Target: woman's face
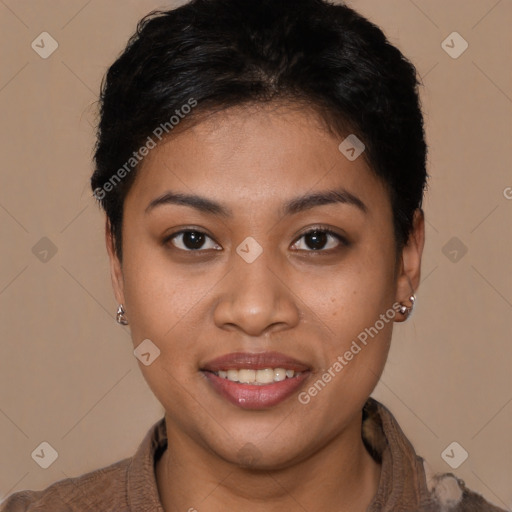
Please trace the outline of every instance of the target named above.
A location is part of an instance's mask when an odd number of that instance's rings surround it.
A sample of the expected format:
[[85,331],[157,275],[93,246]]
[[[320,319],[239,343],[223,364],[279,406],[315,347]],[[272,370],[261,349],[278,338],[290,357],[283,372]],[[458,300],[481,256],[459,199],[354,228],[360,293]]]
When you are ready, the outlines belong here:
[[[390,199],[383,185],[368,168],[362,156],[351,161],[337,148],[343,140],[326,132],[312,111],[241,107],[218,113],[149,152],[124,203],[122,267],[112,251],[111,238],[107,238],[117,301],[124,304],[135,348],[145,339],[152,360],[155,345],[161,352],[149,365],[139,363],[146,381],[165,409],[168,431],[194,442],[220,458],[235,463],[251,460],[260,467],[276,467],[306,458],[351,425],[360,424],[361,409],[381,375],[389,349],[393,322],[405,318],[395,311],[397,301],[406,301],[418,284],[423,224],[418,222],[415,240],[405,248],[397,268]],[[171,199],[178,194],[188,197],[185,202]],[[313,232],[319,228],[332,230],[333,234]]]

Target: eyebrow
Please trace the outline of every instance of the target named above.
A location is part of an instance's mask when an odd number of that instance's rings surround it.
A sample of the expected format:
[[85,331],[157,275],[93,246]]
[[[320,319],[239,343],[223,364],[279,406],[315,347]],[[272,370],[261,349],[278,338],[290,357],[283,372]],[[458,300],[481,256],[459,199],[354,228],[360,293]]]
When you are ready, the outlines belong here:
[[[336,189],[316,192],[299,196],[288,201],[281,207],[280,212],[281,216],[290,216],[315,207],[324,205],[340,203],[350,205],[357,208],[362,212],[366,214],[368,209],[364,202],[356,196],[344,189]],[[169,191],[152,200],[145,209],[146,214],[159,206],[171,204],[182,205],[191,207],[203,213],[220,216],[227,218],[233,218],[233,213],[231,209],[217,202],[202,196],[172,192],[173,191]]]

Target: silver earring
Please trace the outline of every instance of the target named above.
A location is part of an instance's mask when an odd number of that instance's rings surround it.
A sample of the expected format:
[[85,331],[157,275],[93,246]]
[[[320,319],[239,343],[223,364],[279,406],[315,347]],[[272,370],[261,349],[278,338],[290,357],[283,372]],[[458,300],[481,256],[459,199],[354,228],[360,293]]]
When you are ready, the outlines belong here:
[[126,313],[122,304],[120,304],[117,310],[116,316],[116,320],[119,324],[124,325],[128,325],[128,321],[125,315],[125,313]]
[[416,298],[414,294],[409,297],[409,301],[411,302],[411,306],[407,306],[402,303],[400,303],[401,306],[399,310],[400,313],[407,316],[408,317],[412,312],[414,307],[415,301]]

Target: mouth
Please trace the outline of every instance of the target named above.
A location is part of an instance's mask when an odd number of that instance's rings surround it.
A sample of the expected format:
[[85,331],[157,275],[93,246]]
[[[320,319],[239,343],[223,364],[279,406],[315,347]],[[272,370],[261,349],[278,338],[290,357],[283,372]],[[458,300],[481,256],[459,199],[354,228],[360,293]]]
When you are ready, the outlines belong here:
[[305,379],[309,376],[311,369],[308,365],[297,360],[276,352],[266,352],[262,353],[233,353],[222,356],[204,365],[201,369],[213,391],[233,404],[244,409],[265,409],[273,407],[284,401],[302,386]]
[[285,380],[300,376],[303,372],[297,372],[293,370],[281,368],[268,368],[255,370],[248,368],[243,368],[239,369],[220,370],[217,372],[212,372],[216,376],[233,382],[256,385],[260,386],[272,384],[275,382],[281,382]]

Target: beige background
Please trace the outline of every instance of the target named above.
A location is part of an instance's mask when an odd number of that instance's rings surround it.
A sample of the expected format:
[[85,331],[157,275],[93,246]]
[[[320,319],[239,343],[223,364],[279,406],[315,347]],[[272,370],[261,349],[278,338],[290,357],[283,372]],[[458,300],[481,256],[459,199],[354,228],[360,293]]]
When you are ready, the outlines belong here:
[[[137,20],[153,8],[177,5],[153,0],[60,0],[0,0],[0,94],[2,154],[0,200],[1,259],[0,274],[0,324],[2,348],[0,362],[0,498],[22,488],[40,489],[59,479],[92,470],[131,455],[148,429],[164,413],[144,382],[133,354],[128,331],[114,322],[115,303],[111,289],[103,238],[103,218],[92,199],[88,184],[94,138],[95,108],[101,77],[134,31]],[[414,63],[423,79],[431,179],[425,205],[428,222],[422,284],[417,294],[417,307],[409,322],[397,325],[388,364],[374,396],[389,407],[420,454],[438,471],[452,471],[440,454],[454,440],[468,451],[469,457],[455,472],[470,487],[503,508],[512,508],[512,354],[511,331],[512,295],[512,198],[511,151],[512,63],[512,0],[353,0],[350,4],[379,25]],[[44,440],[58,451],[58,459],[45,471],[32,460],[31,453]],[[30,46],[42,31],[48,31],[60,46],[48,59],[42,59]],[[458,59],[452,59],[440,45],[451,32],[458,31],[470,45]],[[32,250],[42,237],[50,239],[58,251],[44,263]],[[456,244],[442,250],[453,236]],[[461,243],[468,248],[462,259]]]

